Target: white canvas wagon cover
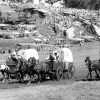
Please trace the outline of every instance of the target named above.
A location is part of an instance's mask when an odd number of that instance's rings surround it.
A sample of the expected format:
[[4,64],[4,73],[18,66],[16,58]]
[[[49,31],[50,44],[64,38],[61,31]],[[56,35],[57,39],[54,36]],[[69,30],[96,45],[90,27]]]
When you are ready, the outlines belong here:
[[[72,51],[68,48],[61,48],[57,50],[56,49],[56,53],[57,52],[59,56],[59,60],[63,62],[73,62],[73,56]],[[54,52],[55,52],[55,51],[54,51]]]
[[[39,60],[39,56],[37,50],[35,49],[27,49],[25,50],[19,50],[17,54],[17,58],[18,56],[21,57],[22,57],[27,60],[31,57],[35,57],[36,60]],[[16,55],[16,54],[15,53],[15,55]]]

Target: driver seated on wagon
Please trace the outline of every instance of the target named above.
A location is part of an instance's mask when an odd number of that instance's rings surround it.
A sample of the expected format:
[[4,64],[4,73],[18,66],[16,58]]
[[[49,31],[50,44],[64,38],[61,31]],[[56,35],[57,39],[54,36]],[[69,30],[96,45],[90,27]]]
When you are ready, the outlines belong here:
[[15,52],[13,52],[10,56],[10,58],[9,56],[6,62],[7,65],[8,63],[8,65],[13,63],[14,64],[18,63],[18,60],[17,60]]
[[[54,51],[55,59],[56,57],[56,62],[59,61],[59,62],[63,62],[63,67],[64,69],[68,69],[70,66],[70,69],[73,64],[73,55],[71,50],[68,45],[64,45],[63,47],[59,48],[59,49]],[[58,62],[58,64],[59,64],[59,63]]]
[[57,51],[53,51],[51,48],[49,56],[45,59],[50,61],[49,62],[50,70],[54,70],[53,69],[54,62],[58,62],[59,60],[59,56]]
[[12,55],[8,58],[16,62],[18,61],[18,56],[17,55],[18,51],[22,48],[19,48],[15,49],[15,51],[11,54]]
[[52,52],[54,53],[54,56],[55,60],[53,61],[58,62],[59,60],[59,55],[57,51]]
[[12,52],[10,59],[11,59],[16,62],[17,60],[16,55],[13,53]]

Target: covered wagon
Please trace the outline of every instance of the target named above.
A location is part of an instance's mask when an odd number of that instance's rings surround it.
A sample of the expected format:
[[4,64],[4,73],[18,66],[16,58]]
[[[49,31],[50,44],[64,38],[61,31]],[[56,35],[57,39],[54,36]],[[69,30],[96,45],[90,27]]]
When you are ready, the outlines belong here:
[[27,60],[31,57],[33,57],[37,60],[39,60],[39,56],[37,50],[35,49],[28,49],[24,50],[19,50],[17,53],[17,55]]
[[65,74],[67,74],[68,78],[72,78],[73,77],[75,72],[75,68],[73,62],[73,56],[72,52],[69,48],[65,47],[61,48],[58,49],[53,51],[53,55],[55,56],[55,52],[58,56],[58,60],[54,62],[53,66],[53,70],[57,70],[56,71],[57,80],[59,80],[63,78],[65,76],[66,78]]
[[69,48],[66,47],[60,48],[53,51],[51,50],[49,57],[48,56],[45,62],[47,65],[48,63],[49,69],[45,70],[48,71],[44,74],[48,74],[50,78],[56,79],[58,81],[63,78],[67,76],[68,78],[72,78],[73,77],[75,72],[75,68],[73,62],[73,56],[72,52]]

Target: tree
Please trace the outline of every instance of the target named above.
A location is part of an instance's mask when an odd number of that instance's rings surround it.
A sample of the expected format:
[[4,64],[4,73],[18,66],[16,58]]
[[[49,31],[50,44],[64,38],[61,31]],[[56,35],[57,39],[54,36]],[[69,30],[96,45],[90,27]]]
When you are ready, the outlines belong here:
[[96,10],[100,9],[100,0],[63,0],[66,7],[75,8],[80,8],[85,9]]

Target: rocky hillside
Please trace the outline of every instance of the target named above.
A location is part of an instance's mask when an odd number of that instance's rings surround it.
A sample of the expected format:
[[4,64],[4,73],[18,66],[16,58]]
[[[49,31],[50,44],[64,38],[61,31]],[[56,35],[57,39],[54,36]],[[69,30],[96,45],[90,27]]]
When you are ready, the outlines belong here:
[[[68,28],[72,25],[75,20],[84,20],[90,23],[96,23],[99,27],[100,21],[100,19],[98,15],[98,12],[94,10],[90,10],[69,8],[57,7],[51,6],[53,7],[47,7],[41,4],[39,5],[35,5],[31,3],[27,3],[29,4],[18,5],[14,5],[13,8],[12,7],[4,6],[0,5],[1,9],[2,7],[4,8],[2,9],[1,10],[1,15],[2,23],[6,23],[21,24],[21,23],[25,24],[27,22],[29,24],[33,22],[37,27],[37,32],[38,30],[39,34],[46,35],[51,35],[49,36],[54,35],[52,36],[57,35],[58,35],[58,37],[61,32],[62,32],[63,28]],[[22,11],[25,9],[33,9],[33,12],[29,13],[25,12]],[[40,11],[41,12],[46,16],[42,18],[41,19],[40,13],[41,15]],[[8,12],[5,10],[3,10],[8,8],[11,9],[14,9],[9,11]],[[38,13],[33,13],[34,11],[35,9],[35,12],[40,12]],[[27,13],[29,17],[26,17]],[[26,21],[27,20],[29,21]]]

